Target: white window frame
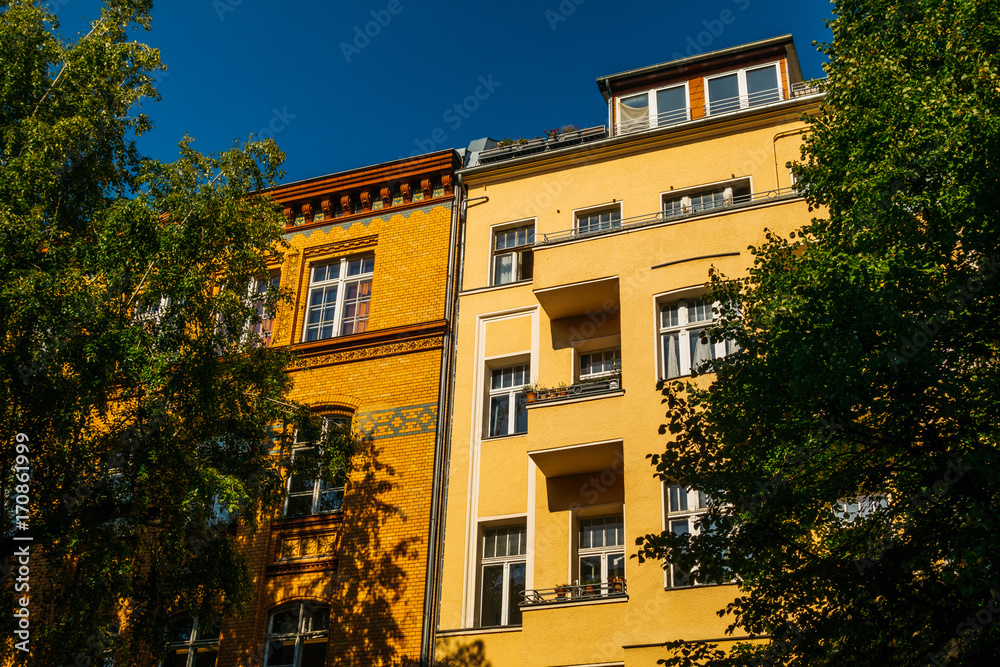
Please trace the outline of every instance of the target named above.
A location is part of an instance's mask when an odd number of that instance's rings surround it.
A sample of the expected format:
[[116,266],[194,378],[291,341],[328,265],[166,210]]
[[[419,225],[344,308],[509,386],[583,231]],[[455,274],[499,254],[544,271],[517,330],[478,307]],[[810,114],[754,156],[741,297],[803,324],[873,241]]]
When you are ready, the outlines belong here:
[[[664,510],[665,532],[673,532],[673,521],[687,521],[688,534],[699,535],[701,530],[696,524],[699,518],[705,515],[708,509],[709,498],[703,492],[680,485],[664,482]],[[669,562],[669,567],[665,568],[666,588],[687,588],[705,584],[687,574],[679,575],[677,566]],[[682,493],[688,507],[684,509],[671,510],[674,493]],[[677,583],[680,576],[689,577],[688,581]]]
[[[510,570],[512,566],[523,565],[524,569],[525,583],[527,579],[527,529],[524,523],[502,526],[483,526],[481,531],[480,546],[480,561],[478,571],[479,580],[478,595],[479,600],[478,609],[477,627],[491,627],[518,626],[522,623],[512,623],[509,614],[511,605]],[[483,587],[485,583],[485,569],[491,566],[502,566],[501,624],[497,625],[483,625],[483,608],[484,602]],[[503,555],[486,556],[486,544],[492,532],[495,539],[497,532],[519,529],[521,534],[519,541],[521,548],[520,553],[513,554],[509,553]],[[520,600],[515,600],[513,604],[518,605]]]
[[[784,100],[785,94],[781,73],[780,60],[769,63],[765,63],[704,77],[703,83],[705,94],[705,115],[710,116],[724,114],[759,106],[764,106]],[[746,79],[747,72],[763,69],[769,67],[774,67],[776,76],[778,100],[758,104],[751,104]],[[713,113],[711,107],[709,81],[722,78],[737,74],[738,90],[738,106],[730,108],[731,105],[727,104],[725,109]]]
[[280,288],[281,271],[273,270],[262,276],[255,276],[250,280],[249,291],[257,315],[262,320],[258,323],[254,323],[249,326],[249,333],[259,339],[264,347],[270,346],[273,340],[274,327],[277,320],[277,312],[269,313],[264,312],[264,305],[259,296],[265,293],[268,287],[272,286],[276,289]]
[[888,505],[888,498],[883,495],[864,495],[853,498],[840,500],[836,504],[835,511],[839,519],[844,522],[849,523],[869,517],[880,509],[885,509]]
[[[286,484],[285,500],[283,506],[283,517],[296,517],[313,516],[321,514],[332,514],[342,511],[345,492],[345,486],[327,486],[323,480],[318,478],[312,480],[312,492],[306,491],[291,492],[294,474],[289,474]],[[293,462],[296,456],[313,452],[320,453],[319,448],[316,444],[307,442],[302,443],[298,442],[298,433],[296,433],[291,455]],[[304,497],[311,494],[311,499],[309,511],[304,513],[289,514],[289,508],[293,498]],[[319,511],[320,500],[326,492],[339,492],[339,501],[335,508]],[[324,417],[320,434],[325,435],[329,428],[336,426],[343,427],[347,418],[341,417]]]
[[[701,330],[713,327],[717,322],[716,314],[720,305],[718,301],[711,302],[712,319],[690,322],[688,306],[699,302],[706,303],[704,295],[699,295],[673,299],[657,299],[657,314],[659,363],[659,379],[669,380],[690,375],[692,371],[691,346],[691,334],[697,335]],[[678,362],[679,372],[675,375],[669,375],[667,366],[668,360],[664,343],[667,336],[678,335]],[[713,360],[722,358],[736,351],[735,342],[730,340],[712,341]],[[665,326],[663,320],[664,309],[670,306],[678,306],[678,323]]]
[[[268,616],[267,629],[265,644],[265,667],[300,667],[303,656],[303,645],[310,640],[324,639],[326,646],[325,654],[329,652],[329,619],[330,609],[328,605],[308,602],[299,602],[292,605],[285,605],[270,612]],[[293,663],[276,664],[272,662],[271,645],[276,642],[283,642],[294,637]],[[296,608],[298,612],[297,626],[295,632],[275,633],[273,625],[277,614]],[[319,610],[326,610],[327,616],[327,629],[313,630],[312,626],[313,616],[305,613],[309,606]]]
[[[660,127],[666,127],[688,121],[691,117],[690,90],[687,81],[660,87],[616,97],[618,124],[618,134],[625,134]],[[666,122],[659,118],[660,112],[658,106],[657,93],[676,88],[684,88],[684,117]],[[624,100],[646,94],[647,98],[647,117],[644,123],[638,120],[626,122],[622,120],[623,116],[621,111]]]
[[[369,252],[364,254],[312,262],[308,265],[309,277],[308,294],[301,338],[302,342],[310,342],[334,338],[349,334],[342,333],[346,296],[349,286],[360,285],[367,280],[373,287],[375,255]],[[333,332],[331,336],[321,337],[323,326],[322,320],[316,325],[310,325],[310,316],[313,309],[318,307],[314,300],[319,296],[325,295],[327,290],[332,287],[337,289],[333,320],[331,322]],[[339,264],[338,277],[314,282],[314,270],[328,265]],[[347,276],[349,265],[356,261],[361,261],[361,273]],[[361,299],[358,303],[367,303],[369,309],[365,319],[365,331],[371,315],[371,290],[367,300]],[[371,260],[371,271],[365,271],[364,267],[367,260]],[[313,330],[317,331],[315,337],[310,337]],[[320,306],[320,315],[324,311]],[[356,331],[351,333],[361,333]]]
[[[621,228],[623,217],[623,209],[621,201],[615,201],[599,205],[573,210],[573,227],[575,234],[586,234],[588,235],[617,230]],[[598,221],[596,230],[593,225],[588,225],[588,230],[584,231],[581,225],[581,218],[589,218],[590,216],[617,211],[617,219],[611,219],[605,227],[603,222]]]
[[[530,374],[531,368],[530,359],[518,363],[499,365],[492,365],[487,367],[486,381],[487,385],[485,432],[487,438],[494,438],[518,435],[524,435],[527,431],[527,425],[524,431],[516,431],[517,408],[519,400],[526,406],[525,388],[530,385]],[[507,433],[493,433],[492,412],[493,399],[504,396],[508,397]],[[512,372],[512,384],[503,387],[504,381],[502,375],[504,371],[510,369]],[[501,387],[494,387],[494,374],[501,373]]]
[[[490,244],[489,285],[493,286],[508,285],[520,282],[527,282],[533,280],[533,245],[535,240],[536,224],[535,218],[491,227]],[[519,229],[528,229],[529,240],[525,244],[514,246],[498,251],[496,245],[499,236]],[[497,281],[496,270],[498,259],[512,255],[512,280],[504,282]],[[525,278],[524,274],[526,269],[531,274]]]
[[167,655],[159,661],[160,667],[172,666],[176,662],[170,658],[176,657],[178,651],[187,650],[187,655],[185,663],[185,667],[196,667],[198,654],[202,652],[214,649],[216,657],[216,665],[218,661],[218,653],[221,633],[210,639],[204,640],[200,638],[199,616],[192,617],[182,617],[176,620],[191,620],[192,628],[189,639],[185,641],[172,641],[167,644]]
[[[577,376],[580,381],[604,378],[612,376],[619,372],[621,368],[621,349],[619,345],[618,347],[600,349],[592,351],[582,351],[578,353],[579,361],[577,365]],[[596,355],[601,355],[603,364],[608,361],[608,355],[611,355],[611,369],[594,372],[584,373],[584,366],[586,358],[591,358]]]
[[[623,571],[627,562],[625,555],[625,530],[624,513],[620,511],[614,514],[604,514],[597,516],[577,516],[576,549],[576,570],[580,586],[592,585],[598,588],[597,594],[610,592],[609,558],[616,556],[621,556]],[[585,523],[600,521],[605,525],[609,519],[616,519],[620,521],[621,527],[620,542],[615,544],[606,544],[607,529],[602,531],[606,542],[600,546],[582,547],[583,530]],[[601,577],[599,581],[583,582],[583,558],[601,557]],[[621,577],[623,585],[625,578],[624,571]]]
[[[747,176],[739,178],[716,182],[678,190],[665,191],[660,194],[661,210],[666,219],[688,215],[694,213],[702,213],[706,214],[721,210],[733,204],[736,190],[745,188],[752,196],[753,190],[752,177]],[[721,189],[723,194],[723,205],[694,210],[692,204],[692,197],[718,192]],[[674,213],[667,214],[667,204],[679,201],[681,210]]]

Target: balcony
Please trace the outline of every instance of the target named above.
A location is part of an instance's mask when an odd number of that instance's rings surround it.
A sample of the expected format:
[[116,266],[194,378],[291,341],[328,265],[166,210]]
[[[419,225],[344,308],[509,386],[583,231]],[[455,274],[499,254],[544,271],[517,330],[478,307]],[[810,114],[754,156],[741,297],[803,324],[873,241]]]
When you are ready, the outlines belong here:
[[594,397],[605,394],[612,394],[622,392],[620,374],[596,379],[581,381],[571,385],[553,388],[528,389],[526,393],[526,402],[530,405],[536,405],[556,403],[576,399]]
[[571,240],[602,236],[607,234],[670,222],[676,222],[698,216],[720,213],[729,210],[749,207],[803,197],[802,193],[792,187],[781,188],[726,198],[722,204],[715,206],[689,206],[678,212],[660,211],[615,221],[605,227],[583,231],[577,228],[542,234],[539,240],[536,236],[535,247],[558,243]]
[[577,585],[566,585],[553,588],[543,589],[526,590],[521,593],[522,599],[520,607],[530,607],[548,605],[556,605],[568,603],[627,597],[627,589],[625,580],[617,578],[606,582],[596,582],[591,584]]
[[613,128],[614,136],[680,125],[691,121],[765,108],[791,100],[815,96],[824,93],[829,79],[824,78],[805,82],[793,83],[786,97],[780,88],[776,88],[758,91],[745,95],[711,101],[705,104],[686,108],[676,108],[659,114],[654,117],[648,117],[623,121],[614,124]]

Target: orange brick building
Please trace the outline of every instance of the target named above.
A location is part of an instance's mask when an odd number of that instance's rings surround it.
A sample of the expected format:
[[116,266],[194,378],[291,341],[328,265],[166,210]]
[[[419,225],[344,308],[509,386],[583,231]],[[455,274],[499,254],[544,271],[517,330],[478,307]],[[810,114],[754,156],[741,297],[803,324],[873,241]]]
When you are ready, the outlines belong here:
[[293,293],[293,299],[264,328],[273,345],[292,345],[301,355],[292,372],[292,398],[337,421],[348,420],[363,439],[363,449],[345,489],[326,487],[317,481],[292,478],[283,512],[245,540],[254,586],[251,614],[245,620],[226,619],[219,630],[180,631],[166,665],[208,665],[217,650],[217,667],[254,665],[306,667],[344,665],[397,665],[419,660],[425,630],[428,559],[436,457],[443,451],[444,430],[437,417],[446,412],[448,356],[458,217],[453,172],[459,165],[459,155],[450,150],[281,186],[273,195],[283,205],[287,221],[285,262],[268,277]]

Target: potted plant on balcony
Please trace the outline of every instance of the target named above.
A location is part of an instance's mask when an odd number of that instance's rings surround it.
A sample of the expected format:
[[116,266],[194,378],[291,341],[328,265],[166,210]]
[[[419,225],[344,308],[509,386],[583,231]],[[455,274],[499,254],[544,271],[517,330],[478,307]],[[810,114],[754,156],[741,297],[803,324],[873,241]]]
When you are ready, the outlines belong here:
[[609,580],[610,590],[611,593],[622,593],[624,588],[624,580],[619,577],[614,577]]
[[537,382],[528,385],[525,389],[525,394],[526,402],[531,403],[535,402],[538,398],[539,386]]
[[566,599],[568,592],[569,584],[565,583],[561,583],[555,587],[556,597],[558,599]]
[[608,379],[609,389],[616,390],[620,388],[621,384],[621,366],[619,361],[615,360],[612,366],[611,373]]
[[569,389],[565,382],[561,382],[558,386],[556,391],[558,396],[563,397],[567,396]]

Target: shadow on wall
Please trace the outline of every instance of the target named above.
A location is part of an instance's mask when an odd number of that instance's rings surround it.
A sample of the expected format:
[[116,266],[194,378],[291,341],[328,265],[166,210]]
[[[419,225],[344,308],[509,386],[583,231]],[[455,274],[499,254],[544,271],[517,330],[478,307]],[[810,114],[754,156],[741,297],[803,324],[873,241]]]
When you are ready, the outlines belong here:
[[[368,441],[367,450],[352,479],[344,509],[344,528],[338,550],[338,573],[324,596],[331,604],[331,645],[327,664],[332,666],[363,665],[382,666],[408,664],[413,658],[401,652],[400,644],[405,638],[400,625],[400,601],[406,591],[406,563],[415,561],[419,557],[418,538],[408,537],[398,538],[407,519],[402,511],[388,500],[398,486],[393,480],[396,474],[392,467],[378,460],[379,451]],[[413,597],[415,605],[411,611],[419,628],[422,596]]]
[[439,642],[435,662],[436,667],[492,667],[492,663],[484,657],[484,644],[480,639],[470,643],[462,643],[461,641],[444,639]]

